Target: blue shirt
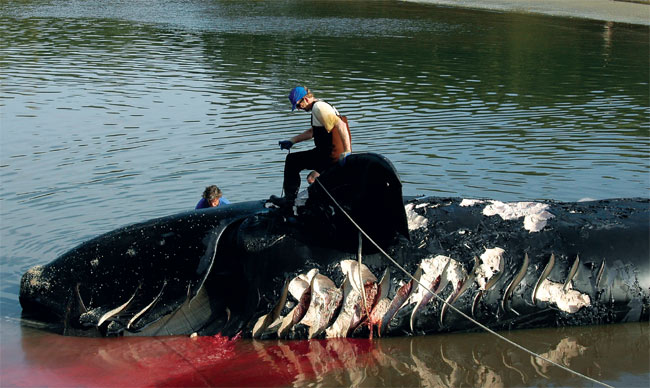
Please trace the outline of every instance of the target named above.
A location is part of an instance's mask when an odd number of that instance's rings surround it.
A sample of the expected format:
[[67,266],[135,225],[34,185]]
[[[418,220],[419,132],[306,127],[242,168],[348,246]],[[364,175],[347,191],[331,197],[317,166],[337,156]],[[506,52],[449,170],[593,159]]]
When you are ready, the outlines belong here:
[[[200,209],[209,208],[209,202],[207,201],[203,198],[201,198],[199,202],[197,204],[195,208],[196,209]],[[216,207],[218,207],[222,205],[227,205],[231,203],[231,202],[226,199],[225,197],[221,197],[219,203]]]

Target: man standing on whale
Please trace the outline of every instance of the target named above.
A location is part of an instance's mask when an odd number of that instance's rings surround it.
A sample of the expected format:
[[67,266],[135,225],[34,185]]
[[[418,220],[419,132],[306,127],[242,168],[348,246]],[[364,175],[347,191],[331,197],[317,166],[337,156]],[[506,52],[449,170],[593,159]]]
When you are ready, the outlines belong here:
[[297,108],[311,113],[311,124],[308,130],[287,140],[279,141],[280,148],[290,150],[294,144],[314,138],[315,149],[293,153],[289,153],[285,162],[283,187],[285,194],[285,198],[271,197],[271,202],[281,205],[292,205],[297,195],[300,185],[300,171],[310,169],[321,173],[330,166],[337,162],[343,165],[347,156],[351,154],[351,137],[346,117],[340,115],[336,108],[324,101],[315,98],[308,88],[299,85],[291,90],[288,97],[292,105],[292,111]]

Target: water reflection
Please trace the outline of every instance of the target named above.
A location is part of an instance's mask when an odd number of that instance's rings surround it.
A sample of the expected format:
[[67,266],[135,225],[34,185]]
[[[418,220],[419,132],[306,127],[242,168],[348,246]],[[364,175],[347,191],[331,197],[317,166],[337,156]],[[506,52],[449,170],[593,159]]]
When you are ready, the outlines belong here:
[[[310,343],[310,354],[317,355],[311,358],[313,378],[299,374],[294,382],[294,386],[304,386],[304,382],[316,380],[321,386],[437,386],[456,387],[465,385],[474,386],[538,386],[548,384],[577,386],[593,384],[484,334],[464,334],[456,336],[436,336],[375,341],[367,353],[359,351],[358,345],[348,340],[317,341]],[[615,381],[627,373],[639,373],[643,376],[648,360],[648,350],[641,351],[646,355],[629,364],[615,355],[624,356],[629,350],[630,340],[638,350],[648,347],[647,326],[614,326],[609,327],[561,330],[522,331],[507,334],[509,338],[554,361],[601,381]],[[259,345],[261,354],[271,358],[279,365],[291,364],[300,357],[294,353],[273,358],[273,347]],[[327,367],[332,360],[346,360],[342,368],[331,370]]]
[[[434,386],[438,387],[479,386],[540,386],[549,384],[563,386],[589,386],[593,384],[534,357],[486,334],[479,333],[371,340],[361,339],[341,339],[298,341],[270,341],[230,340],[218,337],[174,337],[102,339],[72,338],[32,331],[26,327],[19,345],[26,356],[24,361],[15,361],[2,382],[9,385],[39,385],[48,381],[48,386],[69,385],[116,385],[139,379],[142,385],[173,386],[307,386]],[[645,371],[650,360],[648,324],[638,323],[592,327],[517,331],[504,334],[509,338],[552,360],[593,378],[617,386],[646,386],[650,378]],[[3,353],[15,351],[14,339],[3,338]],[[57,374],[56,380],[50,380],[52,372]],[[626,356],[632,352],[639,356],[631,358]]]

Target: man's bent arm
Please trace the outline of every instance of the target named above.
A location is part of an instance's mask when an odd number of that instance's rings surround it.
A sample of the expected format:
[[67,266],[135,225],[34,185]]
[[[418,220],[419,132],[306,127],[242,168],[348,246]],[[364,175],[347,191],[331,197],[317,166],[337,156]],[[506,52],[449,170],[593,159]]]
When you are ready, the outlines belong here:
[[313,128],[310,128],[302,133],[293,137],[289,139],[292,143],[296,144],[296,143],[311,139],[313,136]]

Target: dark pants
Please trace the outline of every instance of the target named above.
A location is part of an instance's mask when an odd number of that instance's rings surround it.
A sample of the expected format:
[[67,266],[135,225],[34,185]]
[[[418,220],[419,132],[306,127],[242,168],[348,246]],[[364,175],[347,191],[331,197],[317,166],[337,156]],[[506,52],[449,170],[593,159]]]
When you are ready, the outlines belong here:
[[308,169],[315,170],[321,173],[328,167],[331,165],[332,161],[327,153],[321,152],[316,149],[312,149],[312,150],[293,153],[288,154],[285,162],[284,175],[284,181],[283,186],[286,198],[291,199],[295,199],[299,190],[300,184],[300,171]]

